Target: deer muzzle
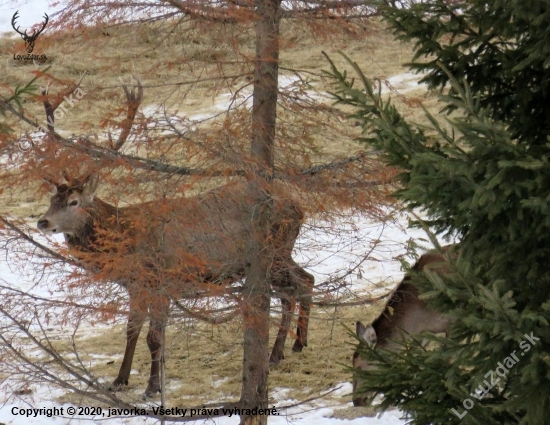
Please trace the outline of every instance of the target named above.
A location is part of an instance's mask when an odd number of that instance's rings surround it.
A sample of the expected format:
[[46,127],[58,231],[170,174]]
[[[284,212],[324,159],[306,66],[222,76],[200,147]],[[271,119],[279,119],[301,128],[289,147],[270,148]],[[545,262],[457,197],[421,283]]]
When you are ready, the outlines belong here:
[[49,220],[47,219],[41,218],[37,223],[37,228],[44,234],[55,234],[57,229],[50,227],[52,226]]

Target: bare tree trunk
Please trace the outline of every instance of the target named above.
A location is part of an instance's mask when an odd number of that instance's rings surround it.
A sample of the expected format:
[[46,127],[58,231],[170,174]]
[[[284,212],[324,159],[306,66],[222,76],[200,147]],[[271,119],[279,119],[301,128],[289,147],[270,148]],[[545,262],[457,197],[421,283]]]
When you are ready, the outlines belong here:
[[[160,356],[159,363],[160,361],[160,371],[161,377],[160,375],[161,395],[161,406],[166,406],[166,365],[165,361],[166,357],[165,358],[166,352],[165,348],[166,342],[166,326],[162,335],[162,344],[161,349],[159,354]],[[166,421],[163,417],[160,422],[161,425],[166,425]]]
[[[269,339],[270,283],[270,269],[273,259],[273,252],[269,238],[273,204],[270,187],[272,182],[274,162],[274,146],[278,83],[279,33],[279,10],[281,0],[256,0],[256,11],[258,18],[256,29],[256,55],[252,118],[251,156],[256,165],[255,173],[249,187],[249,195],[252,202],[251,219],[251,234],[247,246],[249,267],[244,290],[244,341],[243,374],[241,398],[241,407],[245,409],[264,409],[268,407]],[[267,425],[267,416],[241,414],[241,425]]]

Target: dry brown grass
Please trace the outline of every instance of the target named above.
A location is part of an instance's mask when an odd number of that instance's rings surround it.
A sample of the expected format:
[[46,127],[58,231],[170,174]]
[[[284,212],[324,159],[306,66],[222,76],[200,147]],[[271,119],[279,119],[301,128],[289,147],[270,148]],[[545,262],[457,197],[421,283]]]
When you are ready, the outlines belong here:
[[[7,60],[0,63],[0,73],[4,87],[14,87],[25,83],[34,76],[32,72],[50,66],[48,73],[63,83],[76,82],[82,74],[87,73],[81,88],[88,94],[55,124],[61,135],[101,133],[99,129],[104,120],[123,113],[124,97],[119,77],[128,82],[131,75],[139,74],[146,86],[143,107],[164,102],[170,112],[182,116],[210,112],[217,94],[237,90],[251,81],[248,75],[222,82],[212,80],[191,84],[173,85],[178,82],[209,79],[220,74],[235,75],[251,72],[251,65],[245,61],[253,52],[250,32],[242,32],[238,37],[239,53],[227,42],[212,47],[213,41],[225,38],[222,33],[207,38],[199,29],[188,27],[181,28],[180,36],[166,36],[166,27],[146,25],[129,30],[110,30],[107,37],[102,30],[91,30],[86,33],[71,32],[41,37],[36,49],[38,53],[46,53],[51,60],[44,66]],[[282,46],[281,67],[283,74],[292,75],[291,70],[299,70],[304,77],[310,79],[317,90],[323,91],[329,88],[320,77],[322,69],[329,68],[320,51],[325,50],[337,64],[344,66],[343,60],[336,52],[341,49],[358,62],[368,76],[385,78],[405,71],[401,64],[409,59],[412,46],[394,41],[379,23],[373,22],[370,32],[364,39],[345,38],[341,33],[320,43],[298,24],[285,23],[282,29],[285,39]],[[307,126],[308,154],[312,162],[324,162],[336,156],[346,156],[361,148],[349,137],[360,133],[344,121],[327,124],[323,116],[305,122],[296,117],[295,111],[280,110],[279,121],[289,137],[301,138],[303,132],[300,127]],[[37,186],[19,186],[16,191],[6,190],[0,195],[5,213],[31,221],[46,208],[47,197],[40,197]],[[15,38],[0,38],[0,54],[10,56],[14,52],[21,52],[22,41]],[[41,124],[45,119],[42,104],[36,99],[30,99],[24,104],[25,110]],[[418,93],[410,93],[399,102],[408,115],[415,114],[419,109],[408,107],[406,101],[423,93],[421,89]],[[17,132],[33,130],[25,124],[13,122]],[[52,92],[57,93],[64,87],[61,83],[53,83]],[[179,152],[174,158],[174,163],[181,163]]]
[[[86,71],[83,88],[87,95],[56,125],[62,135],[79,134],[97,130],[104,119],[125,103],[119,77],[127,81],[130,75],[140,74],[146,88],[143,106],[165,102],[170,112],[185,115],[210,111],[215,98],[220,93],[238,89],[251,81],[246,75],[222,83],[210,80],[198,83],[177,85],[172,83],[212,78],[221,69],[227,75],[237,75],[250,71],[250,65],[242,60],[253,51],[250,35],[242,33],[240,57],[227,43],[215,48],[197,31],[185,27],[185,37],[165,37],[162,29],[144,26],[130,31],[109,31],[108,37],[98,30],[83,34],[64,34],[41,37],[37,50],[51,58],[49,73],[62,81],[75,81]],[[215,400],[236,400],[240,394],[242,360],[240,323],[236,321],[214,327],[196,323],[184,323],[180,321],[169,326],[167,372],[168,396],[170,406],[192,406]],[[350,365],[353,339],[348,335],[343,325],[353,328],[358,318],[369,323],[383,307],[379,306],[330,309],[313,308],[309,346],[300,354],[291,353],[288,341],[285,361],[270,371],[270,387],[289,388],[288,398],[300,399],[314,395],[339,383],[349,381],[351,377],[341,364]],[[328,38],[322,46],[298,25],[284,24],[282,30],[285,35],[281,57],[281,72],[289,76],[295,69],[311,80],[317,90],[324,91],[329,88],[320,77],[322,69],[329,69],[321,51],[326,51],[336,64],[343,67],[345,62],[336,52],[342,50],[358,63],[369,78],[387,78],[407,71],[401,64],[411,59],[412,46],[394,41],[381,24],[373,22],[371,32],[364,39]],[[99,336],[79,338],[77,347],[96,375],[111,380],[116,376],[125,344],[125,331],[121,324]],[[326,160],[332,156],[348,155],[360,148],[348,135],[359,130],[350,130],[349,123],[342,121],[340,137],[337,126],[329,136],[322,128],[310,128],[312,143],[316,144],[318,157]],[[4,209],[14,216],[34,220],[38,213],[46,209],[47,199],[39,197],[35,188],[22,188],[10,199],[3,195]],[[435,98],[420,88],[402,95],[395,95],[398,107],[410,118],[423,123],[423,114],[414,102],[421,101],[431,110],[437,110]],[[132,376],[127,396],[138,398],[146,385],[150,360],[143,331],[133,366],[139,373]],[[11,88],[32,78],[32,71],[44,67],[7,60],[0,64],[2,83]],[[21,47],[20,40],[0,38],[0,54],[6,55]],[[42,105],[35,99],[25,103],[26,110],[40,122],[44,121]],[[280,113],[281,120],[291,122],[291,114]],[[70,349],[58,342],[58,348],[65,353]],[[337,402],[348,402],[349,398],[334,397]],[[17,130],[31,130],[17,123]],[[75,396],[68,395],[63,399],[75,401]],[[276,323],[274,319],[272,328],[275,335]]]
[[[167,340],[167,392],[170,406],[194,406],[213,401],[237,401],[240,393],[242,357],[242,336],[239,319],[223,325],[211,326],[203,323],[175,321],[168,327]],[[366,322],[372,321],[382,308],[384,302],[372,307],[367,306],[330,309],[313,308],[310,330],[309,346],[301,353],[292,353],[288,340],[284,360],[270,370],[270,389],[281,388],[288,389],[284,398],[297,400],[318,396],[320,392],[328,389],[340,383],[351,381],[351,375],[344,367],[350,365],[355,341],[348,333],[346,328],[353,329],[358,318]],[[97,377],[109,382],[117,376],[125,344],[125,329],[123,325],[118,325],[96,336],[77,335],[76,347],[83,362]],[[144,329],[137,347],[133,368],[139,373],[130,375],[130,385],[122,396],[128,400],[139,401],[146,386],[149,374],[150,357],[145,340],[146,329]],[[73,351],[69,342],[55,341],[55,348],[66,355]],[[328,394],[327,399],[337,404],[348,403],[351,397]],[[60,401],[78,402],[78,395],[66,395]],[[273,336],[275,332],[276,320],[273,320]]]
[[[83,72],[87,74],[82,87],[87,94],[84,102],[80,102],[56,125],[62,134],[70,134],[98,128],[107,113],[123,106],[124,100],[119,78],[129,81],[129,76],[139,74],[147,87],[142,106],[165,102],[170,111],[188,115],[209,111],[218,93],[238,89],[250,82],[250,76],[237,77],[223,83],[208,79],[221,75],[236,75],[248,73],[252,70],[249,60],[253,51],[250,32],[245,31],[238,37],[239,53],[226,43],[213,48],[212,41],[198,30],[186,27],[181,29],[180,37],[165,35],[166,28],[143,25],[129,30],[110,31],[106,37],[101,30],[91,30],[86,33],[68,33],[41,37],[36,49],[50,57],[48,63],[42,66],[10,60],[0,63],[1,82],[11,88],[32,78],[32,71],[49,67],[48,73],[61,81],[76,81]],[[311,34],[297,24],[284,23],[282,31],[285,37],[281,54],[281,69],[283,74],[290,75],[294,69],[313,81],[316,88],[322,91],[329,88],[319,78],[322,69],[328,69],[328,65],[321,52],[325,50],[338,66],[345,66],[345,61],[336,52],[342,50],[358,63],[369,78],[387,78],[407,71],[402,65],[411,58],[412,45],[394,41],[381,24],[373,21],[371,31],[363,39],[345,38],[340,35],[327,38],[324,43],[312,38]],[[0,42],[0,53],[5,56],[20,51],[22,40],[2,38]],[[29,113],[43,122],[43,106],[37,101],[30,101],[25,105]],[[174,85],[195,80],[208,80],[197,83]],[[408,98],[424,94],[421,88],[417,94],[407,94]],[[53,92],[61,87],[54,85]]]
[[[224,40],[230,35],[235,36],[235,30],[206,36],[200,29],[187,26],[170,36],[166,36],[166,26],[159,26],[145,25],[127,30],[91,30],[86,33],[71,32],[41,37],[36,49],[50,58],[48,73],[64,83],[75,82],[86,71],[82,88],[88,94],[55,124],[60,134],[67,136],[74,134],[101,134],[100,126],[108,119],[122,120],[125,99],[120,80],[129,81],[130,76],[139,74],[146,87],[142,107],[164,103],[168,111],[181,117],[202,113],[212,112],[213,104],[219,94],[237,90],[250,83],[250,74],[223,81],[207,80],[220,75],[237,75],[251,73],[250,60],[253,50],[250,31],[238,32],[237,41],[238,49]],[[320,42],[299,24],[284,23],[281,30],[284,35],[281,57],[281,73],[288,76],[296,70],[321,92],[331,89],[321,77],[323,69],[328,69],[328,65],[321,52],[325,50],[339,67],[347,67],[344,60],[337,52],[342,50],[358,63],[369,78],[388,78],[406,71],[402,64],[411,59],[412,46],[394,40],[379,22],[374,21],[362,39],[349,38],[339,33]],[[351,155],[362,147],[353,140],[361,131],[345,120],[333,119],[328,123],[326,116],[301,117],[295,110],[280,109],[279,122],[285,137],[295,138],[307,152],[308,161],[315,163],[328,161],[335,157]],[[46,207],[47,198],[40,199],[35,187],[19,187],[15,194],[7,191],[0,195],[5,202],[5,211],[14,216],[31,218]],[[399,108],[407,117],[419,122],[426,122],[418,105],[420,101],[430,110],[437,111],[436,99],[420,87],[414,91],[393,95]],[[23,84],[33,77],[32,71],[43,70],[45,66],[21,63],[10,59],[0,63],[0,75],[7,88]],[[38,99],[30,99],[24,105],[27,112],[40,123],[45,123],[43,107]],[[22,40],[2,38],[0,42],[0,54],[11,56],[14,51],[21,52]],[[172,163],[193,165],[193,159],[185,158],[181,150],[172,149]],[[203,141],[223,136],[225,129],[204,127]],[[33,130],[26,125],[13,122],[18,132]],[[61,83],[54,83],[51,90],[55,94],[64,87]],[[177,85],[183,82],[191,82],[198,79],[207,81]]]

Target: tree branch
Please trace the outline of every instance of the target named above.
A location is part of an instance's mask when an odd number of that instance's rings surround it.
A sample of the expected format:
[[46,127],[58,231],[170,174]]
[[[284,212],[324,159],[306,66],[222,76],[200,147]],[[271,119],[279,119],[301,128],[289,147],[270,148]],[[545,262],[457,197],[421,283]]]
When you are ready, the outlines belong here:
[[0,222],[18,235],[26,241],[45,252],[52,257],[64,262],[80,268],[85,268],[82,264],[74,260],[64,256],[56,252],[44,245],[38,242],[24,232],[18,227],[9,221],[5,217],[0,216]]

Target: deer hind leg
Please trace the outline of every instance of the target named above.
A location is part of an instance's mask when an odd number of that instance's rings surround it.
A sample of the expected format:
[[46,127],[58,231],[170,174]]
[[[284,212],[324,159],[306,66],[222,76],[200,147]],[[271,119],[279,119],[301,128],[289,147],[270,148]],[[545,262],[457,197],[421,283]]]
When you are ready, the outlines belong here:
[[136,298],[130,295],[130,310],[128,315],[127,328],[126,347],[123,360],[117,377],[113,382],[109,388],[112,391],[116,391],[128,383],[132,364],[136,346],[141,330],[143,324],[145,320],[146,313],[141,310]]
[[162,346],[164,339],[165,328],[170,306],[169,300],[165,299],[159,299],[154,307],[151,308],[151,314],[150,327],[147,336],[147,342],[151,357],[151,363],[150,376],[145,393],[145,397],[152,397],[157,393],[161,392],[160,379],[160,364],[162,360]]
[[282,359],[284,359],[284,348],[287,335],[290,325],[291,318],[295,308],[295,299],[284,296],[281,297],[282,317],[281,322],[269,361],[272,364],[279,364]]
[[307,342],[309,318],[312,300],[312,296],[314,284],[314,276],[306,271],[294,262],[294,266],[290,270],[290,276],[293,288],[299,301],[299,312],[297,329],[296,333],[297,337],[292,348],[292,352],[301,352],[303,348],[307,346]]

